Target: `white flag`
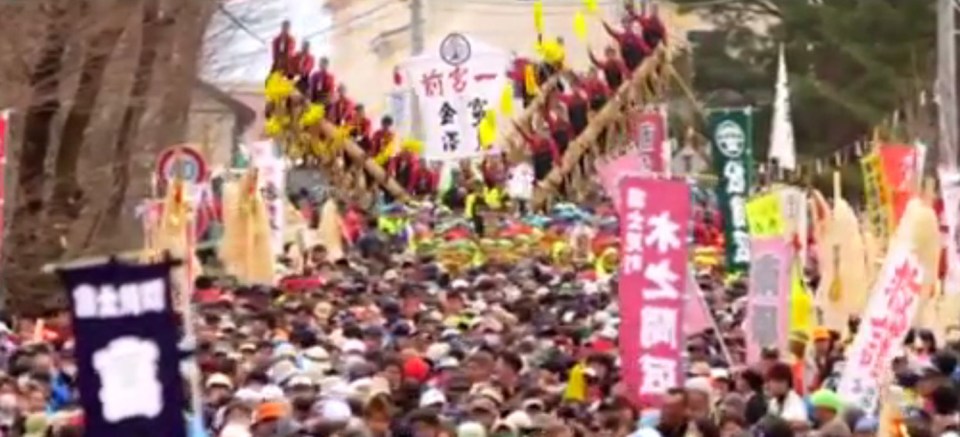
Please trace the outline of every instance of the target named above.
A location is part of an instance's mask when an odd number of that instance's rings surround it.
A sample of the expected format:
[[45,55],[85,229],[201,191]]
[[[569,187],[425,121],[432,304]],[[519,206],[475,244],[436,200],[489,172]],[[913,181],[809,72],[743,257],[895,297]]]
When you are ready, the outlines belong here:
[[779,55],[779,63],[777,80],[775,88],[775,97],[769,153],[769,159],[777,159],[780,168],[787,170],[796,170],[796,154],[793,131],[790,113],[790,94],[788,85],[787,72],[783,47],[781,44]]

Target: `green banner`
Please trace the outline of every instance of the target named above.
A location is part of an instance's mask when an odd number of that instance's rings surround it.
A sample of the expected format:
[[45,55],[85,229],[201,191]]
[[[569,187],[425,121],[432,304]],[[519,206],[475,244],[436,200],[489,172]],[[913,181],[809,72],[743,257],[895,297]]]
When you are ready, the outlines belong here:
[[752,170],[753,125],[751,108],[740,108],[711,110],[708,119],[708,132],[712,146],[711,157],[715,172],[719,179],[716,188],[718,204],[723,217],[727,273],[742,273],[747,271],[750,260],[750,238],[746,207],[753,177]]

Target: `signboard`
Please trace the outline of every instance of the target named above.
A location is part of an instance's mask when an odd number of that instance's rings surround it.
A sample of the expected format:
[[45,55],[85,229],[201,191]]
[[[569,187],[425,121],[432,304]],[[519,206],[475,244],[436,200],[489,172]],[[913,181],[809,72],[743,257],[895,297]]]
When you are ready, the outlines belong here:
[[414,90],[425,137],[424,158],[435,161],[454,161],[499,153],[499,147],[482,148],[479,139],[479,126],[488,111],[497,105],[508,79],[506,75],[511,57],[507,51],[484,44],[460,34],[450,34],[441,43],[437,55],[420,56],[408,60],[403,67]]
[[208,173],[207,163],[200,152],[190,145],[177,145],[169,148],[163,151],[158,157],[156,173],[156,177],[161,186],[165,186],[171,180],[175,177],[179,177],[185,181],[193,185],[199,184],[206,180]]

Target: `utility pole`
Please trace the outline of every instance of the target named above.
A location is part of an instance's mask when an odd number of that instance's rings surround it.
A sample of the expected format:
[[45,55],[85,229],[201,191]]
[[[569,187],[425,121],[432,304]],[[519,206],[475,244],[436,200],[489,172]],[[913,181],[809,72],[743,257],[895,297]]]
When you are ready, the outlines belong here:
[[416,56],[422,54],[424,47],[424,31],[423,0],[410,0],[411,25],[411,55]]
[[957,107],[957,96],[956,15],[960,1],[956,0],[938,0],[937,7],[937,72],[935,93],[938,105],[938,132],[937,163],[952,169],[957,169],[958,114]]
[[[410,0],[410,10],[411,20],[410,24],[411,46],[411,56],[418,56],[422,54],[424,50],[424,29],[425,23],[423,10],[424,4],[424,0]],[[408,105],[411,115],[410,129],[415,138],[422,140],[424,139],[424,133],[422,116],[416,94],[411,90],[407,96]]]

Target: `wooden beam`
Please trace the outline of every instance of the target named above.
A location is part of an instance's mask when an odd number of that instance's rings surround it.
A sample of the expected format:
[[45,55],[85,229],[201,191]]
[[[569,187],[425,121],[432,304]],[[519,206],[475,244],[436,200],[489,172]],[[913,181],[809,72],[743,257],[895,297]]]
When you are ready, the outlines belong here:
[[[362,163],[365,172],[369,175],[382,187],[398,201],[405,203],[409,202],[411,199],[407,191],[364,151],[362,147],[357,144],[350,138],[343,138],[343,149],[353,162],[358,163]],[[327,120],[323,120],[320,124],[321,132],[328,138],[334,139],[337,138],[337,128]],[[329,169],[325,169],[331,177],[334,172]]]
[[661,47],[651,56],[645,60],[631,76],[629,81],[624,83],[590,122],[583,132],[573,141],[569,144],[559,166],[555,166],[547,176],[537,184],[532,201],[534,208],[542,207],[551,195],[555,194],[564,179],[572,170],[587,150],[596,143],[605,129],[614,125],[621,115],[622,111],[639,99],[641,89],[666,59],[666,50]]
[[[536,114],[542,111],[542,107],[546,104],[546,96],[550,94],[553,90],[557,88],[560,82],[561,73],[556,74],[540,87],[540,92],[514,121],[521,126],[528,126]],[[529,157],[528,149],[521,135],[511,126],[511,131],[505,138],[503,143],[505,148],[506,154],[510,162],[515,163],[526,161]]]

